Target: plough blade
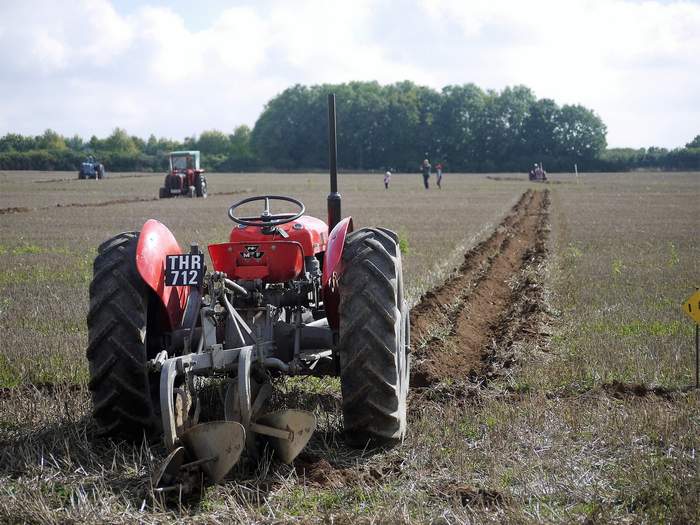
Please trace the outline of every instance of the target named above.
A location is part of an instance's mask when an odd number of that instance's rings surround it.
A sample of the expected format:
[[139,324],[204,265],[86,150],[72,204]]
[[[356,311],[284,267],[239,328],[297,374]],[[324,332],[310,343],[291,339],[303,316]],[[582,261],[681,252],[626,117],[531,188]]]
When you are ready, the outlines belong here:
[[215,421],[196,425],[185,432],[180,437],[190,455],[195,458],[211,482],[216,483],[222,479],[238,461],[245,445],[245,429],[240,423],[228,421]]
[[255,423],[251,425],[251,430],[260,434],[266,435],[270,443],[281,461],[288,464],[301,452],[308,442],[316,427],[316,419],[312,412],[297,410],[282,410],[266,414],[257,419]]
[[156,470],[152,473],[152,485],[156,488],[162,488],[179,484],[180,470],[185,458],[185,449],[182,447],[176,447],[167,457]]

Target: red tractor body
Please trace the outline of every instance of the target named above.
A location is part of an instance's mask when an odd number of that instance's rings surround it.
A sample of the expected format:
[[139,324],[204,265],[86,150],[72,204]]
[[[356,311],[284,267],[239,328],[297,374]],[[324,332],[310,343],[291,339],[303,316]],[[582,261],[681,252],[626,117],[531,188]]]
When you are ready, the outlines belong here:
[[[224,272],[230,279],[251,281],[258,279],[265,283],[283,282],[295,279],[303,272],[305,257],[316,257],[322,261],[322,291],[329,324],[332,328],[338,328],[338,308],[337,283],[340,273],[340,264],[346,236],[353,230],[351,217],[347,217],[338,224],[329,235],[327,225],[321,220],[304,214],[293,222],[277,227],[288,235],[287,239],[279,233],[263,234],[260,227],[239,225],[232,228],[228,243],[210,244],[208,248],[214,270]],[[159,298],[168,316],[171,328],[176,327],[181,319],[189,292],[189,286],[171,287],[164,285],[165,263],[166,256],[183,253],[170,230],[157,220],[151,219],[142,228],[137,249],[136,262],[139,274]]]
[[304,269],[305,258],[315,256],[325,251],[328,234],[328,226],[321,220],[304,215],[292,222],[280,225],[272,233],[264,234],[261,227],[241,225],[235,226],[230,233],[229,242],[208,246],[214,269],[225,273],[233,280],[252,280],[259,279],[265,283],[289,281],[298,278]]
[[150,219],[143,226],[139,235],[136,250],[136,267],[142,279],[155,293],[161,301],[164,310],[167,314],[168,328],[174,329],[179,326],[190,290],[188,286],[181,286],[173,287],[165,285],[165,261],[167,255],[182,253],[179,245],[173,235],[167,227],[155,219]]
[[319,219],[307,215],[303,215],[293,222],[280,225],[277,229],[285,232],[288,238],[277,232],[270,235],[262,234],[260,227],[239,225],[232,228],[229,238],[230,242],[251,243],[266,241],[294,241],[301,245],[304,256],[313,256],[325,251],[328,238],[328,227],[326,223]]
[[260,280],[264,282],[282,282],[296,279],[304,269],[304,258],[302,245],[295,241],[267,241],[255,241],[254,246],[247,242],[235,242],[218,244],[209,246],[209,251],[215,270],[224,272],[230,279],[247,281]]

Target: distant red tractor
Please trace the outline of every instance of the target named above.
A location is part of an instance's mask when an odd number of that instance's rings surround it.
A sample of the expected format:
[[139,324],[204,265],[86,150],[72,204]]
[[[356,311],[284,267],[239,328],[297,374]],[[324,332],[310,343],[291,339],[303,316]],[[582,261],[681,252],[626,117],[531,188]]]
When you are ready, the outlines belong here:
[[[121,233],[99,246],[90,293],[88,356],[94,419],[105,433],[137,438],[162,436],[170,454],[153,476],[154,486],[163,491],[190,490],[203,471],[211,482],[221,481],[245,449],[253,456],[267,442],[282,461],[290,463],[308,442],[317,424],[314,413],[289,409],[271,411],[267,408],[276,378],[285,375],[340,376],[345,435],[351,445],[399,443],[405,437],[409,363],[410,328],[398,236],[382,227],[354,229],[350,216],[341,220],[340,195],[337,190],[335,127],[335,98],[329,95],[331,190],[328,200],[328,223],[305,214],[305,205],[293,197],[266,195],[246,198],[230,206],[227,216],[235,223],[226,241],[207,246],[213,268],[208,269],[197,244],[184,254],[171,232],[157,220],[148,220],[139,232]],[[201,383],[214,380],[224,405],[222,417],[200,422]],[[262,203],[262,212],[241,217],[240,208],[254,202]],[[294,212],[274,213],[273,207],[294,205]]]
[[198,197],[207,198],[207,183],[206,178],[203,174],[205,170],[200,168],[200,151],[175,151],[170,153],[169,158],[169,170],[165,177],[164,186],[159,189],[159,198],[168,198],[178,196]]
[[541,182],[546,182],[548,181],[546,172],[543,167],[541,163],[539,164],[535,163],[533,168],[529,172],[528,177],[530,181]]

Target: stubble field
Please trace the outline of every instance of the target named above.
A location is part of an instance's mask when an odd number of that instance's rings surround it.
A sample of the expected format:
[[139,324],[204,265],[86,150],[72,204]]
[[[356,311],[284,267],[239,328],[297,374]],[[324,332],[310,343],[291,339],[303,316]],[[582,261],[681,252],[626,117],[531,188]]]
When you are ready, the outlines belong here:
[[118,232],[138,229],[148,217],[158,218],[172,230],[181,244],[220,242],[231,228],[225,209],[238,198],[265,193],[289,194],[306,202],[308,213],[325,218],[326,174],[211,174],[209,199],[155,200],[162,175],[123,174],[101,181],[78,181],[74,173],[0,172],[0,426],[0,521],[167,521],[176,517],[194,521],[446,521],[569,522],[573,521],[698,522],[697,434],[700,429],[697,391],[692,391],[692,326],[678,307],[698,282],[697,218],[700,176],[692,173],[614,174],[553,176],[551,185],[535,185],[515,176],[446,175],[444,190],[423,190],[418,175],[396,175],[385,192],[380,175],[340,175],[344,215],[353,215],[356,226],[383,225],[400,233],[405,280],[412,307],[413,365],[408,437],[403,444],[389,451],[355,451],[342,443],[338,385],[335,381],[283,382],[287,403],[317,411],[321,427],[292,468],[268,459],[257,465],[240,463],[222,485],[208,487],[198,498],[165,507],[151,495],[149,472],[165,452],[160,445],[130,444],[97,438],[89,416],[85,320],[92,261],[99,243]]

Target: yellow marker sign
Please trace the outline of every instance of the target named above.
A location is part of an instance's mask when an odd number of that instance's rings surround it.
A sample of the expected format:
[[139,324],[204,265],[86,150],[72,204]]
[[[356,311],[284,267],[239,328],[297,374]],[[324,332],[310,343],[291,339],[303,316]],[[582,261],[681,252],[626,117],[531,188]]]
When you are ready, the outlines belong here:
[[698,290],[683,303],[682,307],[685,313],[694,320],[696,324],[700,324],[700,290]]

